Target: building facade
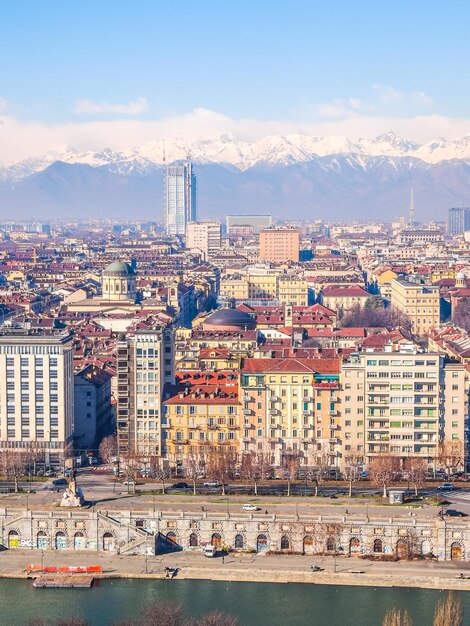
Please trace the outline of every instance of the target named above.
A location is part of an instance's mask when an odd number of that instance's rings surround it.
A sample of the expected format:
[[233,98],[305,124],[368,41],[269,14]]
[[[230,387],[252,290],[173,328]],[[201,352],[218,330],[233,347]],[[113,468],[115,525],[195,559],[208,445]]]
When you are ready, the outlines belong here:
[[299,240],[299,230],[294,228],[282,227],[273,227],[260,230],[260,252],[259,256],[260,260],[268,261],[274,263],[299,262],[299,251],[300,247]]
[[456,208],[450,208],[448,211],[448,230],[449,234],[454,235],[462,235],[465,231],[470,230],[470,208],[458,207]]
[[207,260],[211,254],[219,251],[221,247],[221,225],[217,222],[191,222],[187,225],[186,232],[186,246],[189,250],[201,253],[203,260]]
[[172,329],[150,331],[140,331],[117,342],[117,366],[118,390],[116,410],[118,449],[121,457],[135,453],[143,457],[165,455],[166,447],[162,443],[162,430],[161,409],[164,384],[171,384],[174,379],[174,341]]
[[411,331],[415,334],[422,335],[433,328],[438,326],[440,322],[440,299],[439,286],[429,285],[414,283],[401,279],[391,279],[391,306],[408,316],[411,322]]
[[26,451],[33,446],[40,454],[40,458],[46,465],[61,466],[65,457],[71,452],[73,440],[74,416],[74,390],[72,337],[68,334],[46,335],[30,334],[26,332],[4,334],[0,336],[0,449]]
[[186,228],[189,223],[197,220],[196,177],[193,171],[193,166],[191,162],[187,162],[182,165],[171,165],[166,168],[165,183],[165,203],[166,231],[167,235],[179,235],[184,236],[186,232]]

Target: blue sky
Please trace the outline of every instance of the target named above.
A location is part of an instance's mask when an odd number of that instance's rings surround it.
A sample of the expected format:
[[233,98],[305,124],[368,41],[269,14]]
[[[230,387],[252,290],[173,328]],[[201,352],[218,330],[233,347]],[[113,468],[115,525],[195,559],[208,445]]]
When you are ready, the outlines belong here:
[[440,134],[470,133],[468,120],[470,39],[468,33],[470,2],[455,0],[451,2],[401,0],[349,1],[208,0],[186,1],[60,0],[20,0],[0,3],[0,113],[3,117],[3,140],[34,134],[25,150],[37,151],[48,147],[48,130],[51,148],[62,142],[75,141],[81,124],[86,131],[94,123],[97,140],[120,132],[123,145],[132,141],[132,120],[137,143],[147,128],[150,138],[172,133],[179,125],[184,133],[212,134],[227,130],[248,138],[272,132],[317,132],[372,134],[392,129],[424,141]]

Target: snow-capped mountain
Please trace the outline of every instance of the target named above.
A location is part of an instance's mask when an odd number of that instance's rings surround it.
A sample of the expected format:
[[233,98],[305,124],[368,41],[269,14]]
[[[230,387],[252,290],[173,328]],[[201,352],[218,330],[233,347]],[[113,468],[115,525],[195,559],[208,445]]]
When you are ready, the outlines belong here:
[[252,142],[238,140],[231,134],[189,143],[180,138],[170,141],[152,141],[138,148],[117,151],[107,148],[98,152],[81,152],[65,145],[38,158],[32,158],[0,167],[0,219],[59,218],[90,217],[163,219],[163,165],[189,158],[197,165],[199,214],[201,218],[212,217],[222,218],[227,212],[271,213],[276,217],[294,214],[298,217],[322,217],[330,219],[359,218],[393,218],[407,213],[411,187],[414,189],[417,219],[445,219],[447,209],[452,206],[470,205],[470,134],[454,140],[437,139],[423,146],[390,132],[371,139],[354,140],[337,136],[317,137],[298,134],[271,136]]
[[59,161],[70,164],[81,164],[93,167],[104,167],[114,173],[136,175],[148,172],[164,164],[186,159],[190,156],[194,163],[228,165],[243,171],[255,166],[283,166],[311,161],[317,157],[336,155],[355,155],[364,163],[371,157],[383,156],[390,157],[413,157],[432,164],[454,159],[470,159],[470,134],[454,140],[438,139],[423,145],[389,132],[372,139],[360,139],[353,141],[345,137],[332,136],[320,137],[296,134],[282,136],[272,135],[253,142],[240,141],[229,133],[216,138],[189,143],[179,138],[169,141],[152,141],[141,147],[118,152],[108,148],[98,152],[83,152],[67,147],[48,153],[42,157],[32,158],[0,167],[0,181],[18,181],[33,174],[44,170],[54,162]]

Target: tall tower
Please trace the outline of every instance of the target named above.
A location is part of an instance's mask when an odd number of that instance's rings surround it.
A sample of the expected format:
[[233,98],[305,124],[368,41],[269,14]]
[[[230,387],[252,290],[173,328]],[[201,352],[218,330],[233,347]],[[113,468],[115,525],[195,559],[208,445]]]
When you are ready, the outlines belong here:
[[196,177],[193,171],[193,165],[189,160],[181,165],[172,165],[166,166],[165,179],[165,201],[166,233],[169,235],[185,235],[187,223],[197,221],[196,188]]
[[409,209],[409,226],[413,227],[415,223],[415,214],[414,195],[414,191],[412,187],[411,189],[411,193]]

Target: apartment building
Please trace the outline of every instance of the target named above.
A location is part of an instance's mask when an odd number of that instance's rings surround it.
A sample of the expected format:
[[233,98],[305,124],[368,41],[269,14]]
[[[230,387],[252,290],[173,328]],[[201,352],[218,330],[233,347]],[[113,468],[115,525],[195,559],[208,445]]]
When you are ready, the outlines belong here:
[[176,384],[167,387],[162,409],[163,442],[166,449],[166,455],[172,465],[177,467],[183,464],[189,458],[196,460],[201,466],[208,462],[211,454],[224,448],[237,456],[239,452],[240,418],[240,405],[238,395],[238,376],[236,372],[224,371],[203,371],[180,372],[176,373]]
[[174,348],[173,331],[169,328],[156,330],[139,331],[117,342],[117,369],[118,389],[116,415],[119,454],[123,456],[135,452],[143,456],[166,455],[166,449],[162,435],[161,406],[164,384],[172,384],[174,379]]
[[40,452],[41,459],[46,465],[61,466],[66,456],[71,452],[74,422],[74,387],[72,338],[70,334],[31,334],[27,331],[13,331],[0,335],[0,448],[23,450],[33,447]]
[[291,304],[295,306],[308,306],[308,281],[300,275],[290,274],[275,269],[252,267],[243,273],[223,277],[220,286],[220,296],[226,300],[272,299],[282,304]]
[[211,254],[219,252],[221,247],[221,224],[216,222],[189,222],[186,228],[186,246],[189,250],[201,253],[204,260],[207,260]]
[[282,227],[273,227],[260,230],[260,252],[259,259],[275,263],[299,262],[299,230],[294,228]]
[[465,445],[465,433],[468,410],[468,398],[465,386],[466,369],[463,365],[445,363],[443,355],[435,353],[419,353],[404,345],[395,352],[390,348],[383,352],[355,353],[342,363],[340,376],[342,401],[341,408],[343,459],[353,450],[364,454],[366,462],[383,453],[390,453],[398,456],[404,466],[414,457],[424,458],[430,467],[436,467],[439,443],[445,440],[460,441]]
[[413,333],[420,335],[424,334],[440,324],[440,301],[439,286],[419,284],[409,282],[403,279],[392,279],[390,295],[391,299],[391,306],[405,314],[411,319],[411,329]]
[[328,464],[334,466],[338,463],[340,441],[335,432],[339,429],[338,396],[339,364],[338,359],[312,359],[280,358],[276,359],[254,358],[245,360],[240,373],[241,397],[243,404],[242,453],[256,451],[260,449],[270,451],[273,465],[282,465],[284,455],[294,453],[300,456],[303,464],[312,466],[320,462],[324,465],[324,459],[318,458],[328,455]]

